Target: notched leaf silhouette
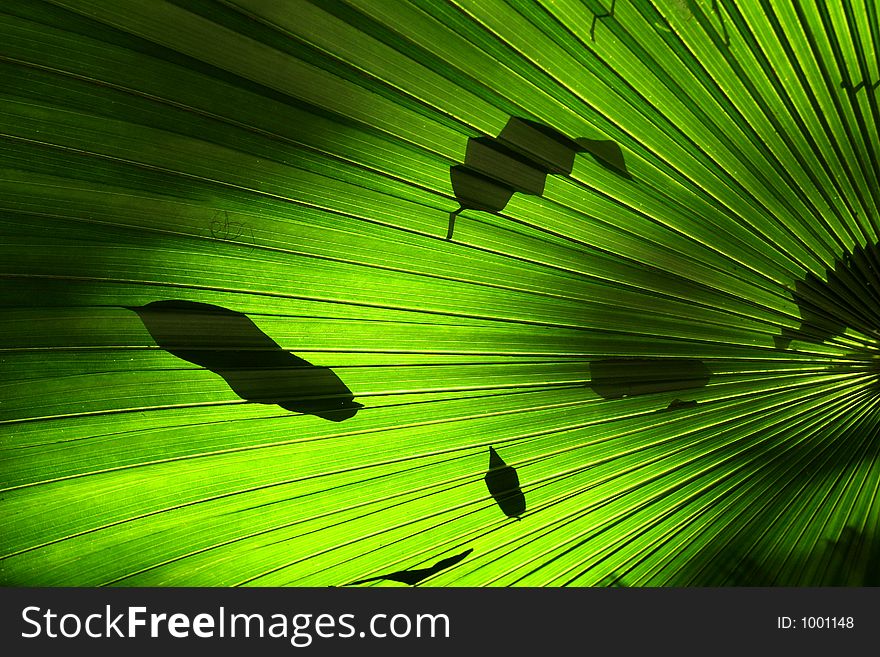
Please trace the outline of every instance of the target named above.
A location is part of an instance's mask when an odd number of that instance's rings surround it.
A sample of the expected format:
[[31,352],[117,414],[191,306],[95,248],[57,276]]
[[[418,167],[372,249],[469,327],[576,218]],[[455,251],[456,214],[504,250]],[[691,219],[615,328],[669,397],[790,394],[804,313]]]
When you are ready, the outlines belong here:
[[[708,384],[711,373],[702,361],[694,359],[665,359],[617,358],[594,361],[590,364],[591,376],[590,388],[597,394],[606,399],[617,399],[633,396],[682,390],[690,390],[702,387]],[[690,403],[679,401],[679,406]],[[669,405],[674,409],[675,400]]]
[[571,139],[544,124],[517,117],[511,117],[497,138],[485,136],[468,139],[464,164],[451,167],[450,172],[452,186],[460,207],[450,214],[446,239],[452,238],[456,218],[465,208],[489,212],[501,212],[516,192],[541,196],[544,191],[547,174],[569,175],[572,170],[576,153],[586,152],[593,156],[600,165],[625,177],[630,177],[620,146],[613,140]]
[[375,581],[386,580],[394,581],[410,585],[414,585],[429,577],[455,565],[464,560],[469,554],[473,552],[473,549],[467,549],[461,553],[439,561],[429,568],[416,569],[399,571],[360,580],[351,583],[349,586],[359,585]]
[[354,401],[353,393],[330,368],[315,365],[286,351],[265,334],[245,314],[214,305],[180,300],[162,300],[139,307],[128,307],[136,313],[159,346],[177,357],[210,370],[222,377],[236,394],[248,401],[279,406],[287,410],[313,415],[337,422],[353,417],[363,405]]
[[796,329],[784,328],[780,336],[773,338],[778,349],[787,349],[794,340],[819,343],[842,335],[849,327],[874,337],[880,337],[880,264],[878,243],[865,247],[858,246],[835,261],[834,268],[826,270],[825,280],[812,273],[808,273],[803,280],[796,281],[793,296],[801,317],[800,326]]
[[526,503],[524,495],[520,487],[519,479],[515,468],[506,464],[494,448],[489,447],[489,468],[484,478],[487,487],[491,495],[506,516],[519,519],[526,509]]

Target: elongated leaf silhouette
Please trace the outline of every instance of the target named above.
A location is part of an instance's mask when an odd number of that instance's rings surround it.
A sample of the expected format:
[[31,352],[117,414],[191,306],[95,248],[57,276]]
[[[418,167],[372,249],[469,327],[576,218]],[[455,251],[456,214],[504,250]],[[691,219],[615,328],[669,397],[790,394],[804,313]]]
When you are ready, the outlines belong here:
[[525,497],[520,487],[519,479],[515,468],[506,464],[494,448],[489,447],[489,468],[484,478],[487,487],[491,495],[506,516],[518,518],[526,511],[526,502]]
[[363,405],[353,401],[353,394],[330,368],[315,366],[283,349],[266,335],[245,314],[209,304],[171,300],[152,302],[142,307],[133,307],[159,346],[177,357],[208,369],[223,377],[236,394],[246,400],[266,404],[275,404],[287,410],[310,414],[335,421],[352,418]]
[[427,568],[398,571],[357,581],[350,584],[351,586],[358,585],[375,581],[386,580],[395,581],[406,584],[415,585],[427,578],[434,575],[459,563],[472,553],[474,549],[468,549],[458,554],[441,560],[437,562],[432,566]]

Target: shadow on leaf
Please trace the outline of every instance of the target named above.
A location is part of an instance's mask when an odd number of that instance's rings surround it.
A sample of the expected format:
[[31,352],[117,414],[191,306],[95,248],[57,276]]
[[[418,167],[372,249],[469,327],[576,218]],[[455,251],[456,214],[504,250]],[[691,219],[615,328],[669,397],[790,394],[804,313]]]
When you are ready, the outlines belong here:
[[363,405],[353,401],[354,395],[330,368],[315,365],[286,351],[265,334],[245,314],[214,305],[194,302],[173,300],[152,302],[144,306],[128,308],[137,314],[158,345],[175,356],[220,375],[240,398],[253,402],[277,405],[287,410],[312,415],[336,422],[352,418]]

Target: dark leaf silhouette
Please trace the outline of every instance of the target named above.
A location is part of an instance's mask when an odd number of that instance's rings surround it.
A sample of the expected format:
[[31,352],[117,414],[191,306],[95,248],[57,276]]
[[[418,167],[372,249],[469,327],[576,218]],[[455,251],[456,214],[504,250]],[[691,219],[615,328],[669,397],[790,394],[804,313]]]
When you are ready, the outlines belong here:
[[850,327],[875,337],[880,337],[880,264],[878,243],[865,247],[859,246],[836,261],[834,267],[826,271],[826,282],[810,272],[803,280],[796,281],[793,296],[801,317],[800,326],[796,329],[784,328],[781,335],[775,338],[776,348],[787,349],[793,340],[821,342],[843,334]]
[[547,174],[571,174],[576,153],[586,152],[593,156],[602,166],[628,178],[629,174],[619,145],[612,140],[572,139],[545,125],[517,117],[511,117],[497,138],[484,136],[469,139],[464,164],[451,167],[450,175],[453,188],[460,207],[450,214],[447,239],[452,238],[456,216],[466,208],[489,212],[498,212],[504,209],[515,192],[541,196],[543,191]]
[[352,582],[351,586],[382,580],[387,580],[394,581],[410,585],[414,585],[431,576],[441,571],[457,564],[466,558],[473,550],[469,548],[463,552],[439,561],[429,568],[416,569],[399,571],[395,572]]
[[353,417],[363,405],[353,401],[353,394],[330,368],[317,366],[284,350],[263,332],[244,314],[221,307],[203,303],[171,300],[153,302],[141,307],[132,307],[159,346],[175,356],[210,370],[221,376],[238,396],[249,401],[266,404],[275,404],[287,410],[314,415],[333,421],[340,421]]
[[693,400],[681,400],[677,398],[668,404],[665,410],[677,410],[691,408],[698,406],[698,402]]
[[[689,390],[705,386],[710,378],[710,373],[702,361],[694,359],[655,359],[624,358],[599,360],[590,363],[591,377],[590,386],[595,393],[606,399],[617,399],[632,396],[681,390]],[[683,404],[688,402],[679,402],[679,406]]]
[[526,503],[515,468],[506,464],[494,448],[489,447],[489,468],[484,478],[489,492],[500,508],[507,516],[519,518],[526,510]]

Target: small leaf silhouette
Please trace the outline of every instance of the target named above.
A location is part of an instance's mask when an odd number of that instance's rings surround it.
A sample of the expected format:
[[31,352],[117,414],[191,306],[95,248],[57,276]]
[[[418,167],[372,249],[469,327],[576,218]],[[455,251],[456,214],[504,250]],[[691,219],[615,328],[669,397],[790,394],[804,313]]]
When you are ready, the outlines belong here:
[[526,503],[524,495],[520,487],[519,479],[515,468],[506,464],[494,448],[490,447],[489,469],[484,478],[489,492],[503,512],[509,517],[519,518],[526,510]]
[[698,406],[698,402],[694,400],[681,400],[677,398],[668,404],[665,410],[677,410],[691,408]]

